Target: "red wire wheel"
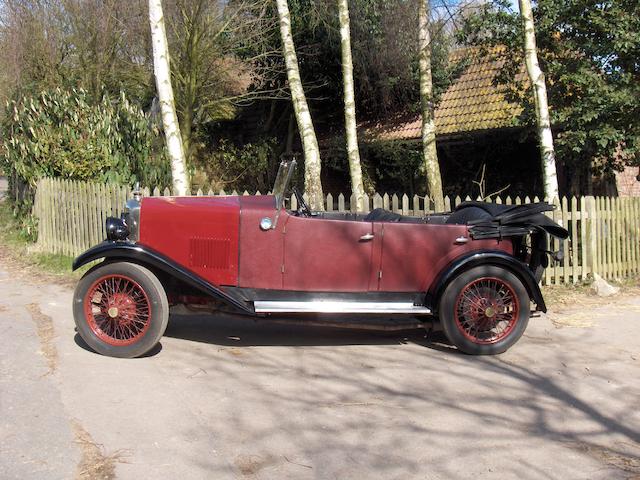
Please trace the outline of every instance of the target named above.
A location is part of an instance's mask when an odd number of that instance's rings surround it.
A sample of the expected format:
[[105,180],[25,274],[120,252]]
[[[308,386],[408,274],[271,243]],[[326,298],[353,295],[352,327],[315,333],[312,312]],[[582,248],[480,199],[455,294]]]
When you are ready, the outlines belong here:
[[119,274],[111,274],[100,277],[92,283],[88,289],[84,299],[84,316],[89,327],[96,337],[108,345],[117,346],[125,346],[133,344],[140,340],[148,330],[151,323],[152,308],[147,294],[140,284],[130,277]]
[[124,261],[100,263],[89,270],[78,283],[73,296],[73,312],[77,333],[88,347],[96,353],[121,358],[135,358],[150,352],[159,342],[167,327],[169,316],[169,307],[165,290],[157,275],[145,266]]
[[460,291],[455,302],[454,311],[455,324],[465,338],[476,344],[487,345],[498,343],[508,337],[514,329],[520,316],[520,302],[518,296],[511,285],[504,280],[496,277],[482,277],[467,283]]
[[498,265],[477,265],[462,272],[449,283],[439,300],[438,309],[438,316],[446,336],[452,344],[464,353],[475,355],[492,355],[504,353],[521,338],[527,327],[530,315],[530,296],[522,281],[512,272]]

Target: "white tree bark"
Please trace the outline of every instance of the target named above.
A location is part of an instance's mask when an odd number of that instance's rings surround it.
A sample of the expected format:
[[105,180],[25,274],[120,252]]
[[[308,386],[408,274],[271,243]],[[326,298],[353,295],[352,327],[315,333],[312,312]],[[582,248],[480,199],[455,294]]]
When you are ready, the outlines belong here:
[[427,177],[428,195],[435,205],[436,211],[444,211],[444,204],[442,182],[436,147],[436,137],[434,115],[433,92],[431,64],[431,40],[429,26],[430,0],[420,0],[419,9],[419,58],[420,88],[422,123],[422,138],[424,162],[424,169]]
[[305,191],[309,199],[309,204],[312,209],[320,211],[324,210],[323,194],[321,180],[321,165],[319,148],[312,120],[301,81],[296,52],[291,30],[291,20],[287,0],[276,0],[279,17],[280,31],[288,81],[296,118],[302,141],[305,159]]
[[163,125],[172,171],[173,187],[176,194],[186,196],[189,192],[185,158],[181,136],[175,108],[173,91],[171,81],[169,53],[161,0],[149,0],[149,18],[151,30],[155,79],[161,110]]
[[341,53],[345,110],[345,123],[347,146],[347,154],[350,172],[352,188],[352,194],[356,201],[356,211],[364,211],[364,189],[361,164],[358,145],[354,87],[352,54],[351,50],[350,35],[350,23],[348,5],[348,0],[338,0],[339,19],[341,40]]
[[524,46],[526,66],[533,89],[536,114],[538,135],[541,155],[545,197],[551,201],[559,195],[553,138],[550,123],[545,77],[539,65],[537,52],[533,14],[530,0],[519,0],[519,7],[524,28]]

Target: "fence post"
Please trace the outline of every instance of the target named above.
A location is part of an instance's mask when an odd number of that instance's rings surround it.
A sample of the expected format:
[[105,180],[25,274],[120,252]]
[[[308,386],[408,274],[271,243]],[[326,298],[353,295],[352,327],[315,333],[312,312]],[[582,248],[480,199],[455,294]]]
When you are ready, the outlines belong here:
[[33,209],[33,215],[37,220],[38,229],[37,238],[37,244],[41,249],[42,241],[42,236],[41,232],[42,226],[42,216],[41,212],[42,198],[42,193],[40,189],[43,181],[39,181],[36,187]]
[[376,193],[373,198],[373,209],[380,208],[382,208],[383,204],[383,201],[381,196],[377,193]]
[[[569,262],[571,251],[572,244],[570,235],[563,243],[564,257],[562,263],[562,283],[570,283],[569,276]],[[561,199],[562,224],[561,224],[564,228],[568,229],[571,234],[571,229],[570,224],[568,218],[568,200],[566,196]]]
[[574,196],[570,200],[571,230],[571,279],[572,283],[577,284],[578,282],[578,253],[579,249],[578,230],[578,199]]
[[420,202],[420,198],[417,194],[413,196],[412,204],[413,202],[413,212],[412,212],[414,216],[421,216]]
[[631,199],[631,246],[633,254],[633,264],[634,262],[633,272],[637,275],[640,271],[640,217],[640,197],[635,197]]
[[580,219],[580,261],[581,263],[580,280],[584,282],[587,278],[590,264],[587,259],[587,220],[588,215],[587,208],[587,198],[583,196],[584,197],[580,197],[580,205],[579,209]]
[[[553,199],[553,203],[555,207],[553,211],[553,220],[557,223],[562,223],[562,214],[560,210],[560,200],[557,196]],[[556,285],[560,284],[560,269],[559,262],[555,261],[551,263],[553,263],[553,270],[554,284]],[[563,245],[562,240],[556,239],[550,239],[557,247],[550,249],[555,251],[560,249],[560,245]],[[506,198],[509,199],[509,197]]]

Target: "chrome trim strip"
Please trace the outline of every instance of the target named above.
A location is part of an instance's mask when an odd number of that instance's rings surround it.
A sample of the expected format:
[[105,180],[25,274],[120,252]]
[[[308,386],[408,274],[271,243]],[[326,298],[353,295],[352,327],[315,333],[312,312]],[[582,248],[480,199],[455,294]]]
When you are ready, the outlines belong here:
[[431,310],[423,306],[418,306],[408,302],[366,302],[326,301],[255,301],[254,305],[256,313],[369,313],[432,314]]

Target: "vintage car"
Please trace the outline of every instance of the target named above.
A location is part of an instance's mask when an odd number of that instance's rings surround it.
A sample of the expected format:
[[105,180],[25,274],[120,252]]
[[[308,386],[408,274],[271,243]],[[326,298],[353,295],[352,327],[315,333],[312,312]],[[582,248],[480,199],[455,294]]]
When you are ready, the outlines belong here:
[[95,352],[116,357],[137,357],[155,347],[167,327],[170,306],[180,304],[203,305],[223,301],[237,311],[259,318],[293,317],[299,321],[317,322],[319,318],[331,318],[333,323],[353,326],[370,319],[412,318],[422,326],[439,321],[450,343],[468,354],[494,354],[504,352],[520,338],[528,324],[532,301],[537,310],[547,311],[538,283],[552,253],[548,249],[550,235],[565,239],[568,233],[542,213],[553,208],[545,203],[511,206],[466,201],[451,212],[418,217],[403,216],[377,208],[369,213],[312,212],[297,189],[293,189],[298,207],[294,210],[286,209],[285,196],[296,162],[282,162],[272,195],[246,196],[135,197],[127,202],[123,217],[107,219],[107,240],[75,258],[73,269],[103,258],[83,276],[74,293],[73,310],[78,333]]

